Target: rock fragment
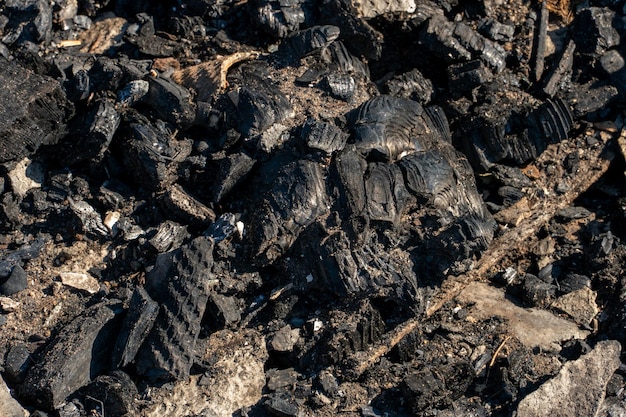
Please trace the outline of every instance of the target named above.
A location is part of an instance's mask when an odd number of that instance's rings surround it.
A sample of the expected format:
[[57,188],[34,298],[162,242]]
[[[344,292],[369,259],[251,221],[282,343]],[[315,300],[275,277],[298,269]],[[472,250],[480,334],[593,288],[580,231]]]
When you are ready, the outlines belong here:
[[581,288],[557,298],[551,306],[569,315],[577,323],[583,326],[588,326],[592,320],[599,312],[596,302],[596,292],[585,286]]
[[25,158],[17,163],[7,174],[13,192],[20,197],[23,198],[29,190],[41,187],[45,180],[45,173],[42,165],[27,158]]
[[23,268],[19,265],[16,265],[13,269],[10,274],[6,279],[0,278],[0,295],[6,296],[10,296],[19,292],[27,288],[28,284],[27,275]]
[[14,399],[8,387],[1,376],[0,379],[0,414],[7,417],[26,417],[29,415],[28,411],[21,406],[18,401]]
[[95,294],[100,291],[100,284],[98,280],[86,273],[72,272],[61,272],[59,276],[63,284],[68,286],[79,290],[84,291],[90,294]]
[[621,349],[620,344],[616,341],[609,340],[599,342],[591,352],[574,361],[567,362],[556,376],[543,384],[538,389],[521,400],[516,413],[520,417],[530,417],[550,415],[556,417],[575,415],[596,415],[603,402],[608,381],[620,364],[619,356]]

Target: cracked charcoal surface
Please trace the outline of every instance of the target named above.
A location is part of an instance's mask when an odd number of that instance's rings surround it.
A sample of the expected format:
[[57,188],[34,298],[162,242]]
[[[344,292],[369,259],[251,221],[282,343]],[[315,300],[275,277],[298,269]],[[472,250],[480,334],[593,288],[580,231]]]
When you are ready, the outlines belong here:
[[[586,363],[595,370],[593,351],[606,340],[626,341],[623,267],[626,254],[624,163],[617,142],[623,142],[625,9],[616,2],[512,2],[297,0],[151,2],[10,0],[0,6],[0,258],[0,368],[14,398],[35,415],[74,417],[93,415],[255,416],[512,415],[520,408],[532,416],[532,393],[550,388],[570,363]],[[515,337],[515,326],[505,314],[479,311],[486,300],[451,299],[432,314],[440,290],[454,277],[470,274],[493,252],[504,253],[480,280],[503,298],[497,308],[561,320],[558,331],[546,324],[540,333],[552,341],[548,349]],[[623,366],[591,391],[596,409],[625,409]],[[541,214],[535,208],[575,192],[578,199],[535,229],[525,243],[501,241]],[[588,190],[570,190],[575,179],[594,174],[589,157],[604,146],[601,161],[612,160],[610,170]],[[69,273],[86,275],[99,283],[99,291],[88,295],[64,285],[59,277]],[[574,403],[588,382],[572,379],[565,388]],[[13,411],[14,403],[0,404],[0,416]],[[561,340],[555,334],[570,327],[578,329]]]

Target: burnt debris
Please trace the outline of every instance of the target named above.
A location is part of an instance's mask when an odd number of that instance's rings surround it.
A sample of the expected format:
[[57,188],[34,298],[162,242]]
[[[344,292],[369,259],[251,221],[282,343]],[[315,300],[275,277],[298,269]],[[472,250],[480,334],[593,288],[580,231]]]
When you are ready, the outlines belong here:
[[[592,351],[610,339],[626,342],[624,284],[624,160],[625,92],[624,46],[626,9],[618,2],[513,2],[293,0],[155,2],[10,0],[0,5],[0,204],[0,371],[11,392],[0,404],[0,416],[25,409],[39,416],[274,415],[493,415],[533,413],[524,399],[559,377],[561,363],[595,366]],[[596,387],[593,398],[582,398],[596,415],[613,406],[626,410],[617,343],[612,342],[606,379],[610,388]],[[544,319],[555,335],[517,334],[512,315]],[[484,282],[466,292],[463,288],[474,279]],[[70,284],[67,276],[90,284]]]

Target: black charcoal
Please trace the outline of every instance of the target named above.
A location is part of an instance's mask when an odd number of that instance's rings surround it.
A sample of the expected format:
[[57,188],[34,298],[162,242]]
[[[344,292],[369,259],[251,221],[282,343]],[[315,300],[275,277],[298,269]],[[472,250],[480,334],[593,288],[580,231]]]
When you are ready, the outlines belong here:
[[27,275],[20,264],[15,265],[7,278],[0,278],[0,294],[5,296],[9,296],[17,293],[27,288],[28,284]]
[[229,156],[219,161],[219,169],[215,174],[215,184],[212,189],[212,201],[217,202],[221,201],[236,185],[246,178],[255,164],[255,160],[243,152],[241,152]]
[[179,128],[185,128],[189,126],[194,122],[196,115],[195,105],[192,100],[188,90],[168,79],[161,77],[151,77],[149,81],[150,86],[147,94],[145,97],[145,102],[148,106],[152,107],[162,120],[168,121]]
[[563,51],[556,65],[551,72],[545,79],[543,91],[548,97],[554,97],[562,87],[567,85],[570,80],[573,65],[575,46],[574,42],[570,41],[567,46]]
[[317,26],[301,31],[291,33],[283,42],[281,46],[291,59],[304,57],[316,51],[326,47],[332,42],[338,38],[340,31],[338,27],[330,25],[324,26]]
[[578,53],[600,56],[607,50],[620,44],[620,36],[617,30],[618,19],[614,11],[608,8],[592,7],[584,9],[577,13],[573,35],[573,39],[576,43]]
[[50,344],[41,358],[33,364],[21,388],[21,395],[34,403],[49,409],[56,408],[63,404],[67,396],[89,383],[91,379],[107,370],[109,364],[102,360],[110,355],[116,333],[122,313],[121,303],[113,300],[99,303],[89,308],[82,314],[60,330],[59,334]]
[[385,83],[389,95],[400,97],[409,98],[415,100],[422,104],[426,104],[430,102],[434,93],[434,88],[432,82],[426,78],[419,70],[415,69],[410,71],[396,76]]
[[11,17],[10,21],[4,29],[4,36],[1,41],[6,44],[20,44],[29,41],[34,42],[38,42],[42,41],[46,42],[50,40],[53,20],[51,5],[46,0],[8,0],[5,4],[5,11],[6,15]]
[[152,247],[160,253],[164,253],[176,248],[180,247],[180,245],[189,235],[186,227],[170,220],[162,222],[158,227],[155,234],[150,238],[149,242]]
[[26,344],[21,342],[17,342],[9,345],[4,361],[4,375],[10,380],[17,383],[21,383],[25,379],[26,374],[32,363],[31,354]]
[[95,378],[93,382],[87,386],[85,398],[84,402],[86,411],[92,413],[95,411],[103,415],[122,416],[135,414],[136,408],[136,398],[138,394],[137,388],[129,375],[119,370],[115,370],[108,375],[101,375]]
[[206,307],[208,312],[206,313],[210,315],[210,324],[212,327],[221,329],[237,325],[241,320],[241,310],[235,297],[231,297],[216,293],[210,293]]
[[533,40],[532,67],[532,75],[535,81],[540,81],[543,75],[545,62],[547,34],[548,20],[549,14],[547,2],[542,2],[540,8],[538,21],[536,24]]
[[327,154],[342,150],[347,142],[348,135],[346,134],[334,124],[329,122],[312,119],[308,119],[302,129],[302,134],[308,146],[313,149],[317,149],[323,151]]
[[159,255],[154,268],[147,276],[146,291],[160,306],[159,313],[153,327],[141,346],[135,358],[137,372],[150,380],[161,381],[184,379],[188,377],[196,356],[195,347],[200,330],[200,322],[204,314],[210,290],[208,280],[212,263],[213,242],[209,238],[199,237],[180,248],[168,253]]
[[215,221],[215,213],[209,208],[188,193],[178,184],[172,184],[161,198],[162,205],[167,214],[167,216],[183,224],[198,226],[207,226]]

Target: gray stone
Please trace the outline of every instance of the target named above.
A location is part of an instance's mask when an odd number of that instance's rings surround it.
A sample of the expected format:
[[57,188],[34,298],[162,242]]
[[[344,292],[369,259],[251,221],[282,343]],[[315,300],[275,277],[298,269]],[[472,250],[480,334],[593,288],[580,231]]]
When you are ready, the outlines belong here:
[[8,387],[0,375],[0,415],[7,417],[25,417],[29,415],[27,411],[13,398],[10,391]]
[[532,417],[549,416],[554,417],[585,416],[596,416],[604,400],[607,382],[620,365],[621,344],[616,341],[602,341],[589,353],[574,361],[567,362],[556,376],[546,382],[520,402],[517,412],[517,417]]

